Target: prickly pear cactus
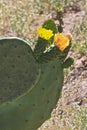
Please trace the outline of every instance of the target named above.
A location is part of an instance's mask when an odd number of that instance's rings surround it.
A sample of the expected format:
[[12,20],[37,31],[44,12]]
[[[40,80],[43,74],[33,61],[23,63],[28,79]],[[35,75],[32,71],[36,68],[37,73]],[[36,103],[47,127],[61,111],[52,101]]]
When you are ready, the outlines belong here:
[[54,36],[57,31],[55,23],[51,20],[47,20],[43,25],[43,27],[38,30],[39,34],[38,40],[34,50],[33,51],[27,42],[18,38],[6,38],[0,39],[0,130],[35,130],[42,125],[42,123],[46,120],[50,118],[50,115],[58,100],[60,96],[63,84],[63,67],[67,65],[70,60],[64,61],[66,60],[64,60],[69,50],[70,46],[70,43],[63,52],[62,50],[56,46],[50,47],[54,40]]

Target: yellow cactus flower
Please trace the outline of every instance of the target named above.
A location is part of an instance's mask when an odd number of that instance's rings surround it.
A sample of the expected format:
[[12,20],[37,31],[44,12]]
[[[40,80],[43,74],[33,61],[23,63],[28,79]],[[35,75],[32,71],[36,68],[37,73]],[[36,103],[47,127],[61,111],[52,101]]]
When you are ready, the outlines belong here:
[[64,36],[60,33],[56,33],[58,34],[55,34],[54,39],[54,45],[58,47],[61,51],[65,51],[63,50],[68,46],[69,46],[70,39],[66,36]]
[[44,38],[42,39],[49,40],[53,35],[53,31],[52,30],[48,30],[44,28],[40,27],[42,28],[38,28],[38,31],[37,29],[39,37]]

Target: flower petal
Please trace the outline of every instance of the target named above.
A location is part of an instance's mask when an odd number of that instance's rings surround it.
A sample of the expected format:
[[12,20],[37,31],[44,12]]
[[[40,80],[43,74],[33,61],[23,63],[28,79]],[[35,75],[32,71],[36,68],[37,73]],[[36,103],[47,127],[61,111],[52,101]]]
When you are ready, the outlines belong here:
[[40,27],[42,28],[38,28],[38,33],[39,37],[44,38],[42,39],[49,40],[53,35],[53,31],[52,30],[48,30],[44,28]]
[[65,51],[64,50],[68,45],[69,47],[69,41],[70,41],[68,37],[66,36],[64,36],[60,33],[56,33],[58,34],[55,34],[54,38],[54,42],[55,46],[57,46],[61,51]]

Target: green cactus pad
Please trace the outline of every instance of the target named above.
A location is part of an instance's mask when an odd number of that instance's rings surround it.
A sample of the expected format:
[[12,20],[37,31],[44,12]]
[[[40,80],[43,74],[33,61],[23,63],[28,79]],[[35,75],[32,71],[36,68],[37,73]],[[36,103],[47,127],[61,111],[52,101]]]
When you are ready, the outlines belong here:
[[0,42],[0,99],[0,130],[35,130],[42,125],[42,123],[49,118],[50,118],[51,114],[51,113],[57,102],[60,96],[63,84],[63,69],[61,60],[58,58],[53,58],[53,60],[49,60],[49,55],[43,58],[44,57],[40,58],[44,61],[44,58],[50,62],[44,62],[43,64],[39,62],[36,63],[36,61],[34,57],[34,54],[28,44],[24,41],[20,39],[14,38],[8,38],[6,39],[1,39]]
[[36,85],[32,89],[32,90],[27,93],[27,94],[16,100],[10,103],[1,105],[0,108],[0,130],[35,130],[42,125],[42,123],[46,120],[50,118],[51,114],[51,113],[57,102],[60,96],[61,90],[62,90],[63,80],[63,69],[60,60],[57,59],[51,62],[47,63],[45,63],[40,65],[41,73],[40,77]]
[[29,45],[24,41],[20,39],[16,38],[5,38],[1,39],[0,40],[0,104],[1,104],[5,102],[11,101],[16,98],[22,95],[28,91],[35,85],[37,81],[39,76],[39,72],[38,65],[37,65],[35,60],[31,49]]

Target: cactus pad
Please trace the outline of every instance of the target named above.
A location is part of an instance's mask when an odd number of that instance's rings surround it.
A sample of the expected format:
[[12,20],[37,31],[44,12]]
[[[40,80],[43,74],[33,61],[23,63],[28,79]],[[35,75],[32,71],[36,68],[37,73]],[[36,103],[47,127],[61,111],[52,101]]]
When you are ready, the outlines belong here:
[[49,46],[54,43],[54,35],[58,32],[55,24],[52,20],[48,20],[43,24],[42,28],[45,28],[47,32],[47,30],[51,30],[52,32],[52,37],[49,39],[40,35],[39,36],[36,43],[35,48],[32,50],[30,46],[28,45],[26,41],[16,38],[6,38],[0,39],[0,130],[37,130],[42,124],[45,121],[50,118],[51,114],[51,113],[57,102],[60,96],[62,89],[64,78],[63,68],[68,67],[72,64],[72,60],[70,58],[65,60],[66,57],[70,48],[71,44],[63,51],[60,50],[59,47],[53,46]]
[[35,130],[42,125],[43,122],[49,118],[50,118],[51,114],[51,113],[57,102],[60,96],[61,90],[62,90],[63,80],[63,69],[61,60],[58,58],[53,58],[53,60],[49,60],[49,55],[47,55],[45,59],[41,56],[42,61],[48,60],[50,62],[36,62],[36,59],[34,58],[34,54],[30,47],[29,46],[25,41],[15,38],[10,38],[5,39],[1,39],[0,42],[0,99],[0,130]]
[[63,71],[60,60],[55,60],[52,62],[46,63],[41,65],[40,67],[41,71],[40,77],[36,85],[32,89],[31,91],[30,91],[26,94],[20,98],[10,103],[1,105],[0,110],[0,130],[35,130],[42,125],[42,123],[46,120],[50,118],[51,114],[51,113],[57,102],[60,96],[61,90],[62,90],[63,80]]
[[0,104],[4,102],[10,101],[20,96],[26,92],[27,91],[31,89],[36,82],[38,77],[39,73],[38,65],[37,65],[33,56],[33,55],[32,51],[30,47],[26,42],[16,38],[7,38],[5,39],[1,39],[0,42]]

